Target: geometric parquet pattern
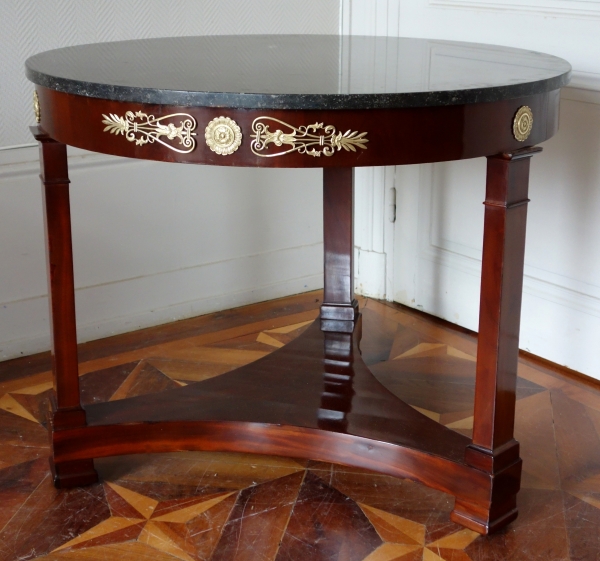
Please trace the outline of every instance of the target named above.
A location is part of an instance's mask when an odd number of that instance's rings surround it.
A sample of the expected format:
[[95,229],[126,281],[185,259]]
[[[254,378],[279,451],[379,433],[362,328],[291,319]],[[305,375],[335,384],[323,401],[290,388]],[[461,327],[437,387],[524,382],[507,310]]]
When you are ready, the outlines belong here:
[[[52,385],[47,354],[0,363],[0,560],[12,560],[293,561],[369,561],[600,560],[600,389],[527,360],[520,360],[517,401],[516,434],[524,461],[523,486],[518,498],[519,519],[497,534],[486,538],[449,521],[453,498],[407,480],[393,478],[358,469],[324,463],[258,455],[187,452],[116,457],[94,461],[102,482],[85,488],[58,491],[52,486],[47,463],[48,450],[45,417]],[[320,293],[311,293],[241,308],[82,345],[80,353],[83,402],[113,400],[169,389],[217,376],[270,353],[298,336],[317,315]],[[433,419],[465,435],[471,434],[476,343],[473,335],[394,304],[363,299],[363,357],[379,380],[399,397]]]

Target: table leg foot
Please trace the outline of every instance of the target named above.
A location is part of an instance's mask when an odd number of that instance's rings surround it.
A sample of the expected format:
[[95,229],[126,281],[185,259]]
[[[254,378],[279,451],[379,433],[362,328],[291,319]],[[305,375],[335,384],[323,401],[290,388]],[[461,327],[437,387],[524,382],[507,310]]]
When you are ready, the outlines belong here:
[[517,518],[518,512],[516,502],[516,497],[520,487],[520,483],[522,467],[522,461],[518,456],[518,445],[507,447],[506,454],[501,454],[495,459],[497,464],[516,453],[517,459],[499,469],[483,470],[494,472],[490,475],[489,500],[479,503],[473,503],[457,497],[454,510],[451,514],[451,519],[455,522],[482,534],[492,534]]
[[56,462],[54,454],[55,448],[55,435],[63,430],[76,429],[86,426],[86,416],[84,410],[80,407],[74,407],[70,409],[58,409],[53,395],[50,400],[50,409],[47,416],[49,435],[53,455],[48,458],[55,488],[69,488],[88,485],[97,482],[99,478],[94,466],[92,459],[82,459],[70,461],[62,461]]
[[60,489],[84,486],[98,482],[99,479],[98,474],[94,468],[93,459],[71,461],[55,463],[50,457],[50,467],[55,487]]
[[494,504],[489,508],[485,506],[464,502],[458,499],[456,500],[454,509],[450,516],[452,521],[481,534],[487,535],[495,532],[516,519],[518,515],[518,510],[516,504],[516,494],[508,498],[503,498],[502,504]]

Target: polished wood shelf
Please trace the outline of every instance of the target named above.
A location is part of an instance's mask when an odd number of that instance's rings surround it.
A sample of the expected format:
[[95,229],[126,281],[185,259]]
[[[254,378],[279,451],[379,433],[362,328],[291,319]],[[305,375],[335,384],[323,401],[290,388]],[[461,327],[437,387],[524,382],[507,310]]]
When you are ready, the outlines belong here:
[[299,337],[284,347],[257,361],[223,375],[176,389],[137,397],[85,406],[88,426],[57,431],[54,438],[54,462],[69,462],[94,457],[151,451],[203,450],[259,453],[320,460],[362,467],[399,477],[410,478],[451,494],[461,493],[468,501],[485,501],[491,491],[492,477],[466,464],[465,451],[471,440],[423,415],[387,390],[370,372],[357,351],[360,337],[360,319],[354,334],[323,333],[318,319]]

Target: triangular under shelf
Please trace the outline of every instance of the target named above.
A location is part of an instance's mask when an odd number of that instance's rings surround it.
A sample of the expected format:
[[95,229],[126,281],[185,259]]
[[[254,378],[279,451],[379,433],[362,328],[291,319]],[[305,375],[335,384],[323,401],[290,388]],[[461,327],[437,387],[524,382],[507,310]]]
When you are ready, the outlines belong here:
[[362,360],[358,351],[358,335],[350,335],[322,332],[317,320],[302,335],[282,348],[257,361],[223,375],[175,389],[121,400],[85,406],[89,427],[127,424],[173,422],[228,422],[297,427],[344,434],[407,447],[460,464],[464,463],[464,450],[471,440],[430,419],[396,397],[374,377]]

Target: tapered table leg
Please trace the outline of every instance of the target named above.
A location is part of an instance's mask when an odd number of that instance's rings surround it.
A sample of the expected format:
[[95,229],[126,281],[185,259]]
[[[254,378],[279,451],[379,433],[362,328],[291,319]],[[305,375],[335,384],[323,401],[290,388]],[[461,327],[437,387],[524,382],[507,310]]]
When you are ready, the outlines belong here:
[[466,463],[490,474],[492,482],[489,499],[485,504],[476,505],[458,501],[452,516],[453,520],[489,534],[517,517],[516,496],[520,486],[521,466],[518,441],[513,439],[519,335],[523,277],[530,158],[542,148],[533,147],[488,158],[481,289],[473,441],[466,451]]
[[323,173],[324,227],[324,299],[321,309],[321,330],[326,331],[352,333],[358,313],[358,304],[354,297],[353,266],[354,239],[353,233],[354,195],[354,168],[324,168]]
[[[76,330],[73,268],[67,154],[65,145],[52,139],[40,127],[32,127],[32,132],[40,144],[40,161],[45,223],[46,247],[52,343],[52,363],[54,394],[49,422],[51,434],[62,429],[76,428],[86,425],[85,413],[80,403]],[[52,457],[50,461],[56,487],[65,487],[88,484],[97,481],[98,477],[91,460],[56,463]]]

